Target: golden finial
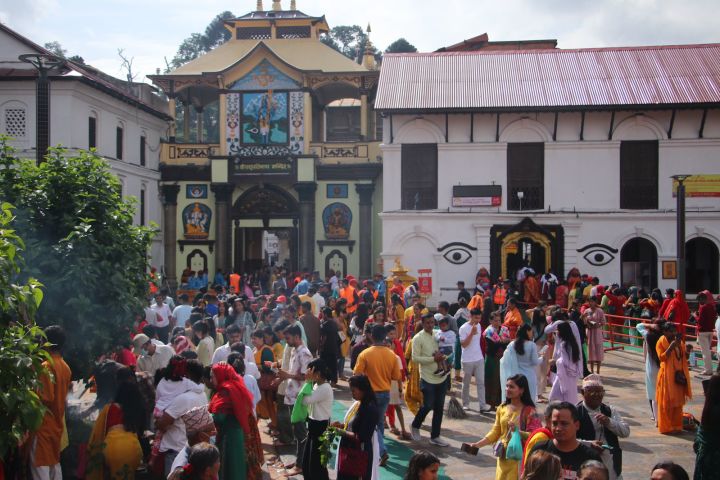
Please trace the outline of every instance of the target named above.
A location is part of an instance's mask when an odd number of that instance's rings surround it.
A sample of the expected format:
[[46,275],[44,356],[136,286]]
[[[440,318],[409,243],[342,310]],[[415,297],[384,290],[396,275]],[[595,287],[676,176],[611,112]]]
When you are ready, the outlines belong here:
[[261,0],[257,0],[257,2],[256,11],[260,11],[258,12],[264,11],[263,5],[263,1]]
[[297,11],[297,9],[296,0],[291,0],[290,6],[290,10],[293,11]]
[[371,26],[369,22],[366,30],[368,34],[371,33]]
[[280,0],[273,0],[273,5],[272,7],[273,11],[281,11],[282,9]]

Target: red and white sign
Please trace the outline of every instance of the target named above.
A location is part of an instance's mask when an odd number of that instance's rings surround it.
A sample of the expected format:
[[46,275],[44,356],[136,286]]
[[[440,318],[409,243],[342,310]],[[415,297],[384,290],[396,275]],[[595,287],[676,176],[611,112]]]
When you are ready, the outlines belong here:
[[452,197],[452,207],[493,207],[501,205],[501,196],[493,196],[491,197]]
[[419,269],[418,272],[419,276],[418,281],[419,293],[422,295],[432,295],[432,269]]

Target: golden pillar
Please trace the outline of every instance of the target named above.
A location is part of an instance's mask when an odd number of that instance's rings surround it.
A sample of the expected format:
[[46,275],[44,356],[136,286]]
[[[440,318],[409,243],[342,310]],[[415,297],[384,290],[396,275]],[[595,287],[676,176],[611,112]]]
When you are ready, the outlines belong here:
[[172,119],[169,128],[169,134],[170,140],[174,142],[176,135],[176,101],[174,97],[169,97],[168,106],[169,110],[169,114]]
[[303,153],[308,154],[310,151],[310,143],[313,137],[313,108],[312,98],[309,92],[304,92],[304,114],[304,146]]
[[224,140],[227,136],[226,129],[227,105],[226,98],[226,94],[222,93],[219,96],[219,117],[218,121],[219,127],[219,153],[222,157],[228,155],[227,146],[227,141]]

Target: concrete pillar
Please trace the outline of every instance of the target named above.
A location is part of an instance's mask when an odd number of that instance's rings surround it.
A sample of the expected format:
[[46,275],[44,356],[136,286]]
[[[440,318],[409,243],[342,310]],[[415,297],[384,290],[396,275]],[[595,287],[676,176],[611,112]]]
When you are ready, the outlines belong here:
[[180,186],[176,184],[161,185],[162,200],[164,209],[164,217],[163,221],[164,229],[163,233],[164,253],[164,274],[171,290],[174,291],[177,287],[176,262],[177,240],[177,197],[180,190]]
[[234,190],[234,185],[227,183],[212,183],[211,189],[215,195],[216,236],[215,256],[216,262],[216,268],[221,268],[224,274],[228,274],[231,269],[231,228],[232,220],[230,215],[231,211],[232,194]]
[[356,184],[355,187],[360,199],[359,204],[359,278],[364,279],[370,278],[373,274],[372,269],[373,265],[372,258],[372,226],[373,222],[372,207],[372,199],[375,187],[375,184]]
[[314,256],[315,250],[315,194],[317,187],[316,182],[299,182],[293,186],[299,195],[299,208],[300,212],[299,233],[299,259],[298,266],[301,270],[307,268],[312,270],[315,266],[315,260]]

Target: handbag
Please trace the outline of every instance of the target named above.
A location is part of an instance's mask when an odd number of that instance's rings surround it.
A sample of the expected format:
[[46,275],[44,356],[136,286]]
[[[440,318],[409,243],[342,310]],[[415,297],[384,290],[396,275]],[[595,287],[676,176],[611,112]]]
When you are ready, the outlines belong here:
[[680,370],[676,370],[675,373],[674,380],[676,384],[683,386],[687,386],[687,379],[684,373],[684,371]]
[[367,471],[369,460],[369,454],[361,448],[356,448],[345,445],[341,445],[338,452],[338,474],[345,476],[356,477],[364,477]]
[[493,449],[493,456],[500,459],[505,459],[506,457],[506,447],[502,440],[499,440],[494,444]]
[[507,446],[506,451],[506,459],[513,460],[522,460],[523,456],[523,447],[519,429],[516,428],[513,432]]

